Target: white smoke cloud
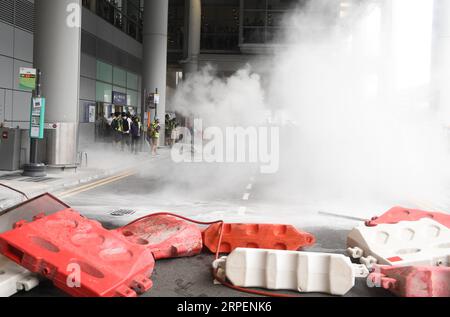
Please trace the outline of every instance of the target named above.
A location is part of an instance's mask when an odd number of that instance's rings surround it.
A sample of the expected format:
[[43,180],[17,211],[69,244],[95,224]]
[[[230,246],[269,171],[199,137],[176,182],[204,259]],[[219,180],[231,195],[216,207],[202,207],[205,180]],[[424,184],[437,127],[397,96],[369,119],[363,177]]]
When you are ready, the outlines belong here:
[[[258,67],[257,72],[263,75],[265,84],[250,66],[227,78],[218,78],[211,67],[205,68],[185,81],[171,101],[176,110],[193,117],[200,117],[211,125],[224,126],[244,126],[261,124],[266,109],[272,109],[274,114],[281,113],[295,124],[284,128],[281,170],[265,190],[269,193],[278,192],[301,196],[300,201],[331,205],[338,209],[357,204],[363,209],[374,204],[413,204],[424,201],[439,201],[449,179],[448,139],[437,115],[430,106],[429,82],[414,81],[403,73],[406,69],[411,76],[422,76],[424,67],[429,67],[429,55],[416,53],[416,58],[401,59],[397,52],[406,52],[432,44],[422,33],[415,41],[406,41],[399,51],[388,43],[382,17],[382,8],[362,2],[346,12],[333,1],[313,1],[284,18],[289,31],[275,37],[281,45],[273,57],[273,62],[262,68]],[[396,14],[415,27],[410,29],[403,27],[396,30],[396,37],[400,36],[398,32],[411,32],[432,20],[423,11],[422,18],[409,19],[408,10],[396,10]],[[402,78],[410,83],[420,82],[420,86],[402,85]],[[409,38],[415,34],[404,33]]]
[[250,65],[227,78],[221,78],[216,75],[216,70],[211,66],[207,66],[197,73],[190,76],[177,90],[171,102],[174,106],[174,110],[184,115],[203,119],[206,125],[212,125],[221,127],[232,126],[242,126],[251,125],[264,120],[264,92],[261,86],[260,80],[260,76],[252,71]]

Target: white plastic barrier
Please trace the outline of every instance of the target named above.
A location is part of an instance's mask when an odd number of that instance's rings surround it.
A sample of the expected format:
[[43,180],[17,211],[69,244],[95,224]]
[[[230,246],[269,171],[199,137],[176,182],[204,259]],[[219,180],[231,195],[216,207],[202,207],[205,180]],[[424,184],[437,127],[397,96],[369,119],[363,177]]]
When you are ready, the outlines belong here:
[[418,221],[406,221],[395,224],[383,224],[373,227],[368,227],[363,225],[353,229],[350,233],[347,240],[348,250],[349,255],[355,258],[359,258],[362,263],[369,267],[375,263],[387,265],[416,266],[450,266],[450,229],[431,219],[425,218]]
[[264,288],[272,290],[292,290],[302,292],[317,292],[338,295],[345,295],[354,285],[356,276],[366,277],[369,273],[365,267],[352,264],[349,258],[343,255],[289,251],[255,249],[237,248],[230,255],[215,262],[214,267],[219,269],[234,286]]
[[39,283],[38,277],[10,260],[1,255],[0,256],[0,297],[8,297],[13,295],[22,290],[28,291],[37,286]]

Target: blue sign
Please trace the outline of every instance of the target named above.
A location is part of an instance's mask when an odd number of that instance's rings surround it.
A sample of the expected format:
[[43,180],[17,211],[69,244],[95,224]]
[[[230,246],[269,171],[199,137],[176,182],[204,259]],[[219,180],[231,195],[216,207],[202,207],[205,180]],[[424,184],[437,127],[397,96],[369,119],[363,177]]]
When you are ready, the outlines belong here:
[[127,105],[127,94],[119,92],[113,91],[112,94],[112,103],[115,105]]

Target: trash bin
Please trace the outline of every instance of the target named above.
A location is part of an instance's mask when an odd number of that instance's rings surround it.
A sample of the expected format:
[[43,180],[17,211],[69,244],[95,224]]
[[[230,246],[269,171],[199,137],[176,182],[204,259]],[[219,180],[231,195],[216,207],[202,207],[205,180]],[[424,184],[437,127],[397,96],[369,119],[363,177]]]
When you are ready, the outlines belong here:
[[0,170],[7,171],[14,171],[19,170],[20,166],[20,129],[0,128]]

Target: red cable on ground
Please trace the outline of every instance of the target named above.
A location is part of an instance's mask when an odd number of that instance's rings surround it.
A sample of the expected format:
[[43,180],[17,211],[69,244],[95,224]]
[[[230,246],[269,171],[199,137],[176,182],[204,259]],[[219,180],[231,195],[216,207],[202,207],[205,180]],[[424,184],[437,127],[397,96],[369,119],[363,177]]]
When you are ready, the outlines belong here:
[[0,183],[0,187],[1,186],[16,192],[22,195],[28,200],[29,198],[25,193],[19,190],[9,186],[2,183]]
[[[144,220],[157,216],[170,216],[184,220],[193,223],[201,225],[209,225],[220,224],[220,229],[217,252],[216,251],[215,257],[216,261],[220,256],[220,248],[222,243],[224,222],[225,221],[221,220],[210,222],[203,222],[191,219],[183,216],[178,215],[171,213],[164,212],[160,213],[157,213],[141,217],[131,222],[122,228],[130,226]],[[213,269],[212,272],[213,278],[223,285],[227,287],[238,291],[256,295],[268,297],[280,297],[284,298],[297,297],[301,296],[297,296],[275,293],[256,290],[253,290],[235,286],[218,277],[217,273],[217,269]]]

